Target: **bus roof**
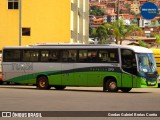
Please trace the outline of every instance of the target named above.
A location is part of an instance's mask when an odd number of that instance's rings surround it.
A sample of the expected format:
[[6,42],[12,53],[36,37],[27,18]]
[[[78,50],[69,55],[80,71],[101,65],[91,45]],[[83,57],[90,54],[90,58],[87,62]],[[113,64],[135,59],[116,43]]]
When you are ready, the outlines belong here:
[[2,49],[25,49],[23,48],[28,49],[53,49],[51,48],[58,49],[76,49],[74,48],[79,49],[99,49],[114,48],[119,48],[128,49],[132,50],[137,53],[153,53],[151,49],[150,51],[150,49],[138,46],[128,45],[124,45],[108,44],[39,44],[41,45],[37,45],[23,46],[19,46],[5,47]]

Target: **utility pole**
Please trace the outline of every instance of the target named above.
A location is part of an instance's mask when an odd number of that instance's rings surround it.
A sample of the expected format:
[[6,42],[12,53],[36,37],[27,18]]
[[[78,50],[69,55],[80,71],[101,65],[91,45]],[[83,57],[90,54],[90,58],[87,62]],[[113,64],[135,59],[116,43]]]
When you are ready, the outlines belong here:
[[22,40],[21,42],[22,30],[22,0],[19,0],[19,46],[21,46],[22,42],[21,44]]
[[119,0],[117,0],[117,21],[119,18]]

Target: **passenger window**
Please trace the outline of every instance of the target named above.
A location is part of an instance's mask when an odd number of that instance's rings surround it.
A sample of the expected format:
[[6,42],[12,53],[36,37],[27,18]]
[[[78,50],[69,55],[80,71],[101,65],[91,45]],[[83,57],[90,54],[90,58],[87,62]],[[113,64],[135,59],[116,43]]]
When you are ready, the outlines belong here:
[[57,50],[51,50],[49,56],[49,62],[60,62],[59,57],[59,51]]
[[88,62],[98,62],[97,59],[97,51],[95,50],[88,50]]
[[39,51],[37,50],[23,50],[23,54],[22,61],[25,62],[38,62],[39,55]]
[[4,50],[3,61],[6,62],[20,62],[21,60],[21,51],[19,50],[10,49],[8,50]]
[[99,54],[98,58],[99,56],[99,61],[102,62],[109,62],[109,56],[107,51],[105,50],[101,50],[100,49]]
[[40,61],[43,62],[48,62],[49,60],[49,51],[47,50],[42,50],[41,52],[41,56]]
[[87,50],[79,50],[79,62],[87,62]]
[[114,63],[118,63],[119,61],[118,53],[118,49],[106,49],[104,50],[99,50],[99,55],[98,56],[99,58],[99,62]]
[[77,51],[75,50],[63,50],[62,53],[62,62],[75,62],[77,58]]

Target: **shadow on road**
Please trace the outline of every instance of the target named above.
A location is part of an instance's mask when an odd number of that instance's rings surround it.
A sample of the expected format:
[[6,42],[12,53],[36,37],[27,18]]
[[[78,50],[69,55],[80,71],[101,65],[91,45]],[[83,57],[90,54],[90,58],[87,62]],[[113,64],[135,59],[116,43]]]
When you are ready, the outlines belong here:
[[[154,93],[150,91],[134,91],[136,90],[132,91],[133,90],[129,91],[131,92],[125,93],[120,90],[117,91],[119,92],[106,92],[108,91],[104,92],[103,92],[102,88],[100,91],[100,89],[96,90],[96,88],[92,89],[94,88],[89,89],[89,87],[86,87],[86,89],[84,88],[83,90],[82,87],[79,87],[75,88],[77,87],[72,88],[70,87],[63,90],[57,90],[53,88],[55,87],[53,87],[49,90],[42,90],[45,91],[57,91],[62,92],[60,91],[65,92],[92,92],[105,93],[120,94],[118,93],[123,94],[139,94],[150,93]],[[16,85],[12,86],[4,85],[0,85],[0,90],[1,88],[6,89],[20,89],[33,90],[37,90],[41,91],[41,90],[36,88],[36,86],[26,86]]]

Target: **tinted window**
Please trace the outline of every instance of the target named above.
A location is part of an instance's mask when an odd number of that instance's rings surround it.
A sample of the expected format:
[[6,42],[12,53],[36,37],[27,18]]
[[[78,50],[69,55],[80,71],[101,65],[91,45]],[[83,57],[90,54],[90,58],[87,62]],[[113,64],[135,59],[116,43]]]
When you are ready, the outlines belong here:
[[41,54],[40,59],[41,62],[48,62],[49,60],[49,50],[41,50]]
[[97,53],[97,51],[95,50],[88,50],[88,55],[87,56],[88,62],[98,62],[97,56],[98,58]]
[[119,62],[118,51],[118,49],[107,49],[105,50],[99,50],[99,56],[98,54],[99,60],[98,58],[99,62],[115,63]]
[[79,50],[79,55],[78,56],[79,60],[77,61],[82,62],[87,62],[87,57],[88,59],[87,55],[88,51],[86,50]]
[[3,61],[6,62],[20,62],[21,58],[21,51],[19,50],[11,49],[9,50],[4,50],[3,53],[4,53],[3,57]]
[[115,63],[119,62],[118,51],[118,49],[105,49],[103,50],[79,50],[79,54],[78,59],[79,57],[78,61],[80,62],[93,63],[105,63],[103,62],[108,63]]
[[75,50],[63,50],[62,53],[62,62],[75,62],[77,58],[77,51]]
[[25,62],[38,62],[39,55],[39,51],[37,50],[23,50],[23,54],[22,61]]

